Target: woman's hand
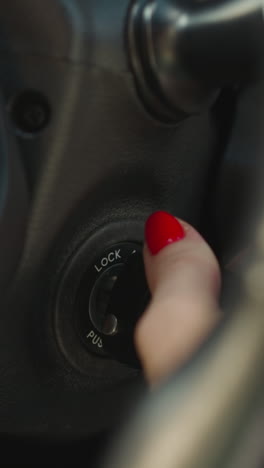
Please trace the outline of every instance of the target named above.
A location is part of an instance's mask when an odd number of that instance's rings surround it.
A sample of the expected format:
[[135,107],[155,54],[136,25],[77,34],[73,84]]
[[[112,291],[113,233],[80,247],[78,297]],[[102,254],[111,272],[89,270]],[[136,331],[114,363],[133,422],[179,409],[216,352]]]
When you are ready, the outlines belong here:
[[178,220],[166,212],[156,212],[147,220],[145,232],[146,242],[144,249],[144,258],[147,278],[152,295],[152,301],[138,323],[135,334],[136,346],[143,365],[146,377],[151,384],[157,383],[167,376],[187,360],[209,334],[219,321],[218,297],[220,288],[220,270],[216,258],[208,245],[196,230],[186,223]]

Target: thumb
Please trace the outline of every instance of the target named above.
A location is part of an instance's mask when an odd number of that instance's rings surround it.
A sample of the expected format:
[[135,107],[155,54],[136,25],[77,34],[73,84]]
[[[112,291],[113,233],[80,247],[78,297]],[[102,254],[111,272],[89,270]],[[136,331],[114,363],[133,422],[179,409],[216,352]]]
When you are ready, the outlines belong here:
[[166,212],[156,212],[147,220],[145,231],[146,243],[144,249],[144,259],[147,278],[152,295],[152,301],[138,323],[135,332],[135,343],[145,371],[146,376],[151,383],[155,383],[168,375],[190,357],[216,324],[219,318],[217,301],[220,287],[220,270],[216,259],[211,249],[196,230],[186,223],[178,220]]

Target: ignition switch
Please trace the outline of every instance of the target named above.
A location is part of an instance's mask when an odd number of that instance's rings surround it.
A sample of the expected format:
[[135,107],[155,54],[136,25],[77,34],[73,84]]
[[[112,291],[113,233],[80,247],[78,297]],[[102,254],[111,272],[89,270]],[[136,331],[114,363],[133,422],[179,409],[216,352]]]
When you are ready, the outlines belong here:
[[118,360],[135,367],[139,366],[133,342],[134,328],[138,317],[143,313],[149,297],[148,289],[145,277],[141,248],[139,244],[127,242],[115,245],[104,252],[91,266],[83,278],[78,295],[79,301],[79,310],[78,331],[85,346],[92,352],[103,356],[109,355]]

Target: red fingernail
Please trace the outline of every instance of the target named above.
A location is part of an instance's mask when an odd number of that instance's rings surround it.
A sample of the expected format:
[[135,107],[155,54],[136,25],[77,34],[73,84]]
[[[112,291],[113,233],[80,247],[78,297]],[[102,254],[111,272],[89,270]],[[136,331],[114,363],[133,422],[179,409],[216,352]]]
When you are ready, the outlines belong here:
[[185,232],[183,228],[177,219],[169,213],[161,211],[159,211],[152,214],[148,219],[145,226],[145,236],[149,249],[154,256],[156,254],[165,247],[175,242],[182,240],[185,236]]

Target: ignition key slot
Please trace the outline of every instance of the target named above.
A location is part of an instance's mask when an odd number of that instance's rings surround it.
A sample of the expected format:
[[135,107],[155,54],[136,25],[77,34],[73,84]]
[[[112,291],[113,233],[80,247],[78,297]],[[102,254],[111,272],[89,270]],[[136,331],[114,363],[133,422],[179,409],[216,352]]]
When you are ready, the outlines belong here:
[[78,312],[77,323],[77,330],[82,342],[89,351],[101,356],[107,356],[109,353],[105,351],[104,340],[108,337],[113,337],[118,334],[119,330],[118,316],[121,311],[112,311],[108,314],[108,307],[111,295],[116,283],[122,272],[129,258],[135,254],[141,254],[142,248],[140,244],[129,242],[116,244],[104,251],[101,256],[96,258],[83,276],[77,296],[77,301],[76,308]]
[[118,329],[118,324],[116,316],[112,314],[107,314],[107,310],[110,298],[110,296],[116,282],[124,267],[124,264],[118,264],[111,267],[104,272],[97,280],[92,290],[89,303],[89,313],[91,321],[94,326],[98,331],[104,335],[113,335],[117,333]]

